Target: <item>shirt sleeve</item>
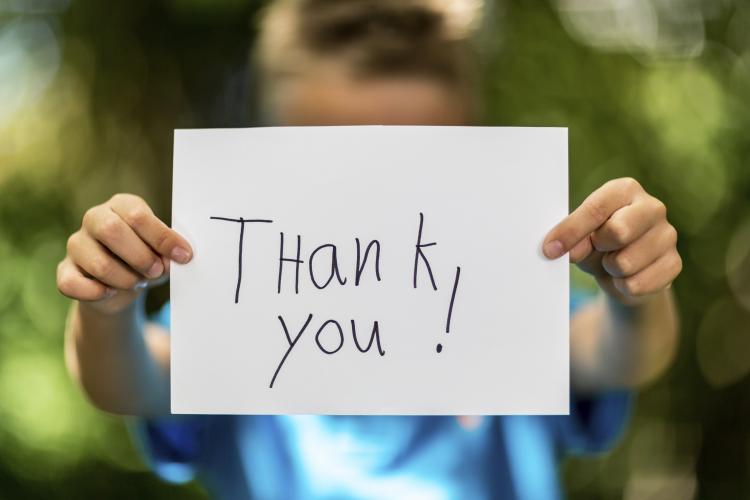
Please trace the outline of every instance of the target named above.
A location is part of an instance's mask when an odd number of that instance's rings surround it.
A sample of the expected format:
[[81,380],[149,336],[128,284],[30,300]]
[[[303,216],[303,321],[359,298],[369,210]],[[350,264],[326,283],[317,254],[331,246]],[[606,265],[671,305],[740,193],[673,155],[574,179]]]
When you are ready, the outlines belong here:
[[191,481],[195,477],[202,454],[206,425],[203,416],[176,417],[142,418],[135,419],[129,423],[130,431],[137,448],[143,457],[146,463],[161,479],[173,483],[183,483]]
[[571,408],[570,415],[555,418],[555,434],[562,453],[582,454],[599,453],[607,451],[613,447],[622,435],[629,421],[632,405],[632,393],[625,391],[607,393],[590,398],[583,398],[573,395],[571,399]]
[[[632,391],[614,391],[592,396],[571,395],[570,414],[566,416],[553,417],[553,429],[562,453],[582,454],[587,453],[599,453],[611,449],[622,435],[629,422],[633,404],[633,395]],[[587,294],[574,289],[571,293],[571,315],[592,298],[593,294]]]
[[[208,416],[180,416],[153,418],[136,418],[127,423],[136,447],[148,465],[160,478],[173,483],[185,483],[194,478],[204,450]],[[168,330],[170,326],[170,306],[168,302],[151,320]]]

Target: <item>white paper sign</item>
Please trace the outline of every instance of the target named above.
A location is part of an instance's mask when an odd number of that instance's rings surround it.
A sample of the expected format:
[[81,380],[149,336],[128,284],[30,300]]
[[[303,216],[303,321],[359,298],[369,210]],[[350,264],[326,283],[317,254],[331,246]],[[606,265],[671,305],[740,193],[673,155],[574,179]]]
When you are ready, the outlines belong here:
[[173,413],[271,414],[290,413],[339,414],[566,414],[569,395],[569,274],[567,258],[549,262],[540,253],[544,235],[567,214],[567,129],[553,128],[431,127],[369,126],[187,130],[175,131],[173,226],[193,244],[194,258],[187,266],[172,266],[171,404]]

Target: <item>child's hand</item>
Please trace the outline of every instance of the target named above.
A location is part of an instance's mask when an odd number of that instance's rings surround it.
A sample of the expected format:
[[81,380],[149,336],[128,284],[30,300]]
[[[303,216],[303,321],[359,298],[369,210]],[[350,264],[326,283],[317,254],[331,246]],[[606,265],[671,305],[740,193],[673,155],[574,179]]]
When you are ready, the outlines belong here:
[[59,265],[57,272],[57,287],[64,295],[77,300],[94,303],[104,311],[116,311],[130,304],[150,280],[167,277],[170,259],[180,263],[187,263],[192,258],[192,249],[184,239],[155,216],[149,206],[138,196],[127,194],[117,194],[105,203],[89,209],[83,217],[82,227],[69,238],[67,244],[67,255]]
[[570,261],[577,263],[581,269],[595,276],[603,289],[626,304],[636,304],[641,297],[656,293],[668,287],[681,271],[682,262],[676,248],[677,233],[674,227],[667,221],[665,204],[651,196],[633,178],[622,178],[608,182],[586,198],[580,206],[548,233],[544,241],[543,252],[549,259],[555,259],[570,251]]

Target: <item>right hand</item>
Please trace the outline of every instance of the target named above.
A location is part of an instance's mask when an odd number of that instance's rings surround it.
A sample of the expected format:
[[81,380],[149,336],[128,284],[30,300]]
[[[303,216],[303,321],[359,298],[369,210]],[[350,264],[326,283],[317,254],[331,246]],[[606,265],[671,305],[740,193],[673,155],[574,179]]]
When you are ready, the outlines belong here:
[[116,194],[109,200],[88,210],[84,215],[81,228],[68,239],[66,257],[59,263],[57,271],[57,285],[60,292],[69,297],[91,305],[104,312],[116,312],[130,305],[151,280],[163,279],[168,275],[170,259],[184,265],[192,259],[192,249],[185,239],[156,217],[146,202],[137,196],[129,194]]

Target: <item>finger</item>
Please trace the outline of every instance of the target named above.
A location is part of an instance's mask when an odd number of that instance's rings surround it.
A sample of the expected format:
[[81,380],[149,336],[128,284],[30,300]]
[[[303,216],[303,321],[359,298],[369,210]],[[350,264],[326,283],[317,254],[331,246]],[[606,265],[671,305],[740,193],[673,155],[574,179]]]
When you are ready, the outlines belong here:
[[543,248],[544,254],[551,259],[557,258],[570,250],[580,241],[605,223],[610,216],[617,210],[631,203],[635,197],[642,189],[635,179],[626,178],[609,181],[586,198],[583,203],[546,235]]
[[111,297],[116,291],[99,282],[84,275],[81,271],[67,256],[58,266],[57,271],[57,282],[58,290],[64,295],[75,300],[90,301],[95,301]]
[[574,263],[578,263],[582,261],[588,257],[594,249],[590,238],[587,237],[583,239],[574,246],[570,251],[570,262]]
[[127,264],[144,276],[153,279],[157,278],[163,274],[165,270],[160,256],[154,253],[128,225],[107,204],[93,210],[85,219],[84,225],[88,233]]
[[128,290],[134,289],[137,284],[143,281],[143,278],[110,253],[104,246],[83,231],[79,231],[68,239],[68,254],[74,263],[87,274],[103,284],[117,289]]
[[579,268],[589,274],[596,276],[601,276],[606,274],[602,266],[603,253],[599,252],[594,249],[583,259],[577,263]]
[[591,240],[597,250],[604,252],[608,252],[620,249],[637,240],[658,222],[666,219],[666,206],[656,198],[643,196],[632,203],[615,211],[601,227],[594,231]]
[[672,225],[665,221],[649,229],[642,237],[619,251],[606,253],[602,261],[603,268],[613,277],[622,278],[636,274],[655,262],[658,258],[673,249],[677,242],[677,232]]
[[654,293],[667,287],[675,279],[682,269],[682,261],[677,251],[673,250],[657,259],[654,263],[634,275],[624,278],[613,278],[613,283],[616,289],[625,296],[634,297],[638,297]]
[[112,209],[152,248],[161,255],[168,257],[182,264],[189,262],[192,256],[192,249],[185,239],[154,215],[149,206],[141,199],[133,195],[116,195],[111,201]]

